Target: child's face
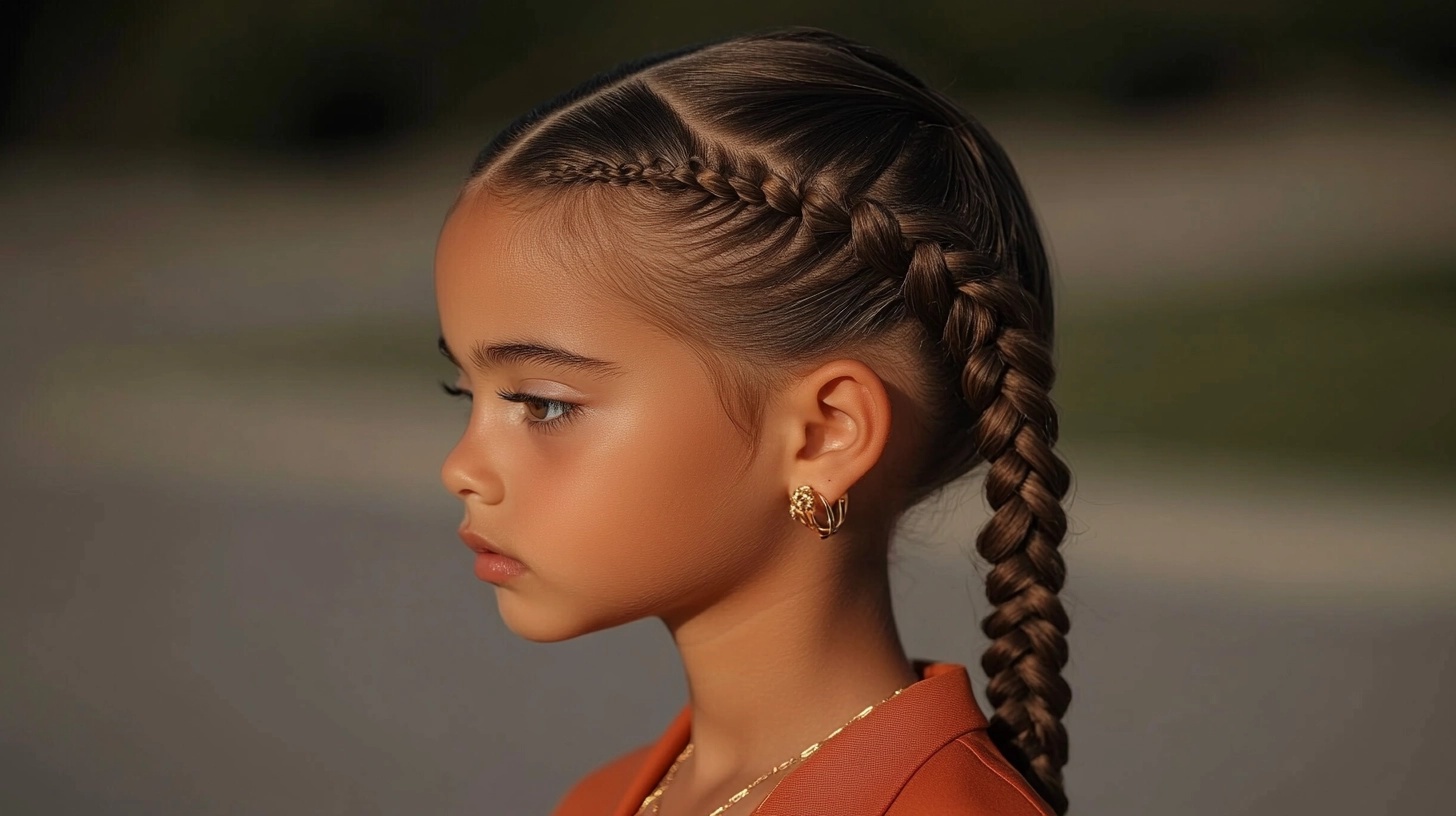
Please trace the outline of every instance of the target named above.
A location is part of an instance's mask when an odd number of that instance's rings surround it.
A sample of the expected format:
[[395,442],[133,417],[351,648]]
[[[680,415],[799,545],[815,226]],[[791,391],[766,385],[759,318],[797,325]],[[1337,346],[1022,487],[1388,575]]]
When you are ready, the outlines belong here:
[[[464,198],[447,219],[437,247],[435,281],[442,336],[461,368],[456,385],[475,395],[463,435],[443,463],[442,482],[464,505],[463,525],[527,567],[520,575],[492,579],[503,620],[517,633],[532,640],[555,641],[649,616],[685,617],[719,600],[734,586],[769,566],[792,528],[781,452],[771,440],[749,452],[727,416],[691,348],[649,326],[618,301],[591,294],[558,259],[573,255],[543,242],[569,240],[531,215],[516,215],[483,195]],[[615,371],[570,368],[539,360],[505,361],[482,369],[472,359],[474,349],[503,343],[539,343],[612,364]],[[507,401],[498,392],[518,392],[561,403]]]

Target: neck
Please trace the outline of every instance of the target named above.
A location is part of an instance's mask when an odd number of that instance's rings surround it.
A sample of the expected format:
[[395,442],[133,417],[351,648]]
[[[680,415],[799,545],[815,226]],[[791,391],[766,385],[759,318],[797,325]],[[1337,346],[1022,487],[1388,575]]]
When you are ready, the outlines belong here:
[[[690,697],[694,754],[678,784],[707,791],[720,785],[740,786],[820,740],[864,709],[919,679],[905,653],[895,627],[884,547],[875,547],[877,561],[846,566],[842,557],[831,572],[812,560],[832,557],[834,550],[820,550],[767,576],[687,620],[668,623],[682,658]],[[825,574],[835,575],[826,585]]]

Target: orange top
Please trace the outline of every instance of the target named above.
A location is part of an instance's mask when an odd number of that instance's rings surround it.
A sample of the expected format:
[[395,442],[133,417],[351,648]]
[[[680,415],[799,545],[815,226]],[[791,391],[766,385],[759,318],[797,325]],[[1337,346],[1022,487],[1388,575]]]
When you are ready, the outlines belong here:
[[[975,702],[966,668],[958,664],[915,661],[922,678],[829,741],[808,759],[797,763],[753,812],[753,816],[802,816],[824,814],[856,816],[1054,816],[1052,811],[995,748],[987,733],[987,721]],[[656,742],[624,754],[587,775],[568,792],[551,816],[633,816],[690,740],[690,707],[684,707]]]

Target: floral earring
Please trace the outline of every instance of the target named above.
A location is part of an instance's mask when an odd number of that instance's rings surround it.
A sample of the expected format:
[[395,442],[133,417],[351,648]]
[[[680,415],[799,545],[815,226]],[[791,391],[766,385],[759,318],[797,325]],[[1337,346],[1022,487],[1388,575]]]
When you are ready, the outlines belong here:
[[[825,497],[808,485],[801,485],[790,496],[790,515],[818,533],[821,539],[827,538],[840,528],[847,510],[848,498],[847,492],[838,499],[831,508]],[[825,508],[826,522],[821,523],[814,518],[816,499]]]

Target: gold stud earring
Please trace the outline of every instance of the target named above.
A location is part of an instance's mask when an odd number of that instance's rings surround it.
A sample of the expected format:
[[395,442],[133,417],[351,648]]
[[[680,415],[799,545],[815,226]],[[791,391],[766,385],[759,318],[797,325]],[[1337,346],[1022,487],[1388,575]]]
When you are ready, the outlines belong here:
[[[802,485],[791,494],[789,515],[819,533],[821,539],[827,538],[840,528],[847,510],[848,498],[847,492],[838,499],[832,507],[824,496],[808,485]],[[815,517],[815,498],[825,509],[826,521],[821,524]]]

